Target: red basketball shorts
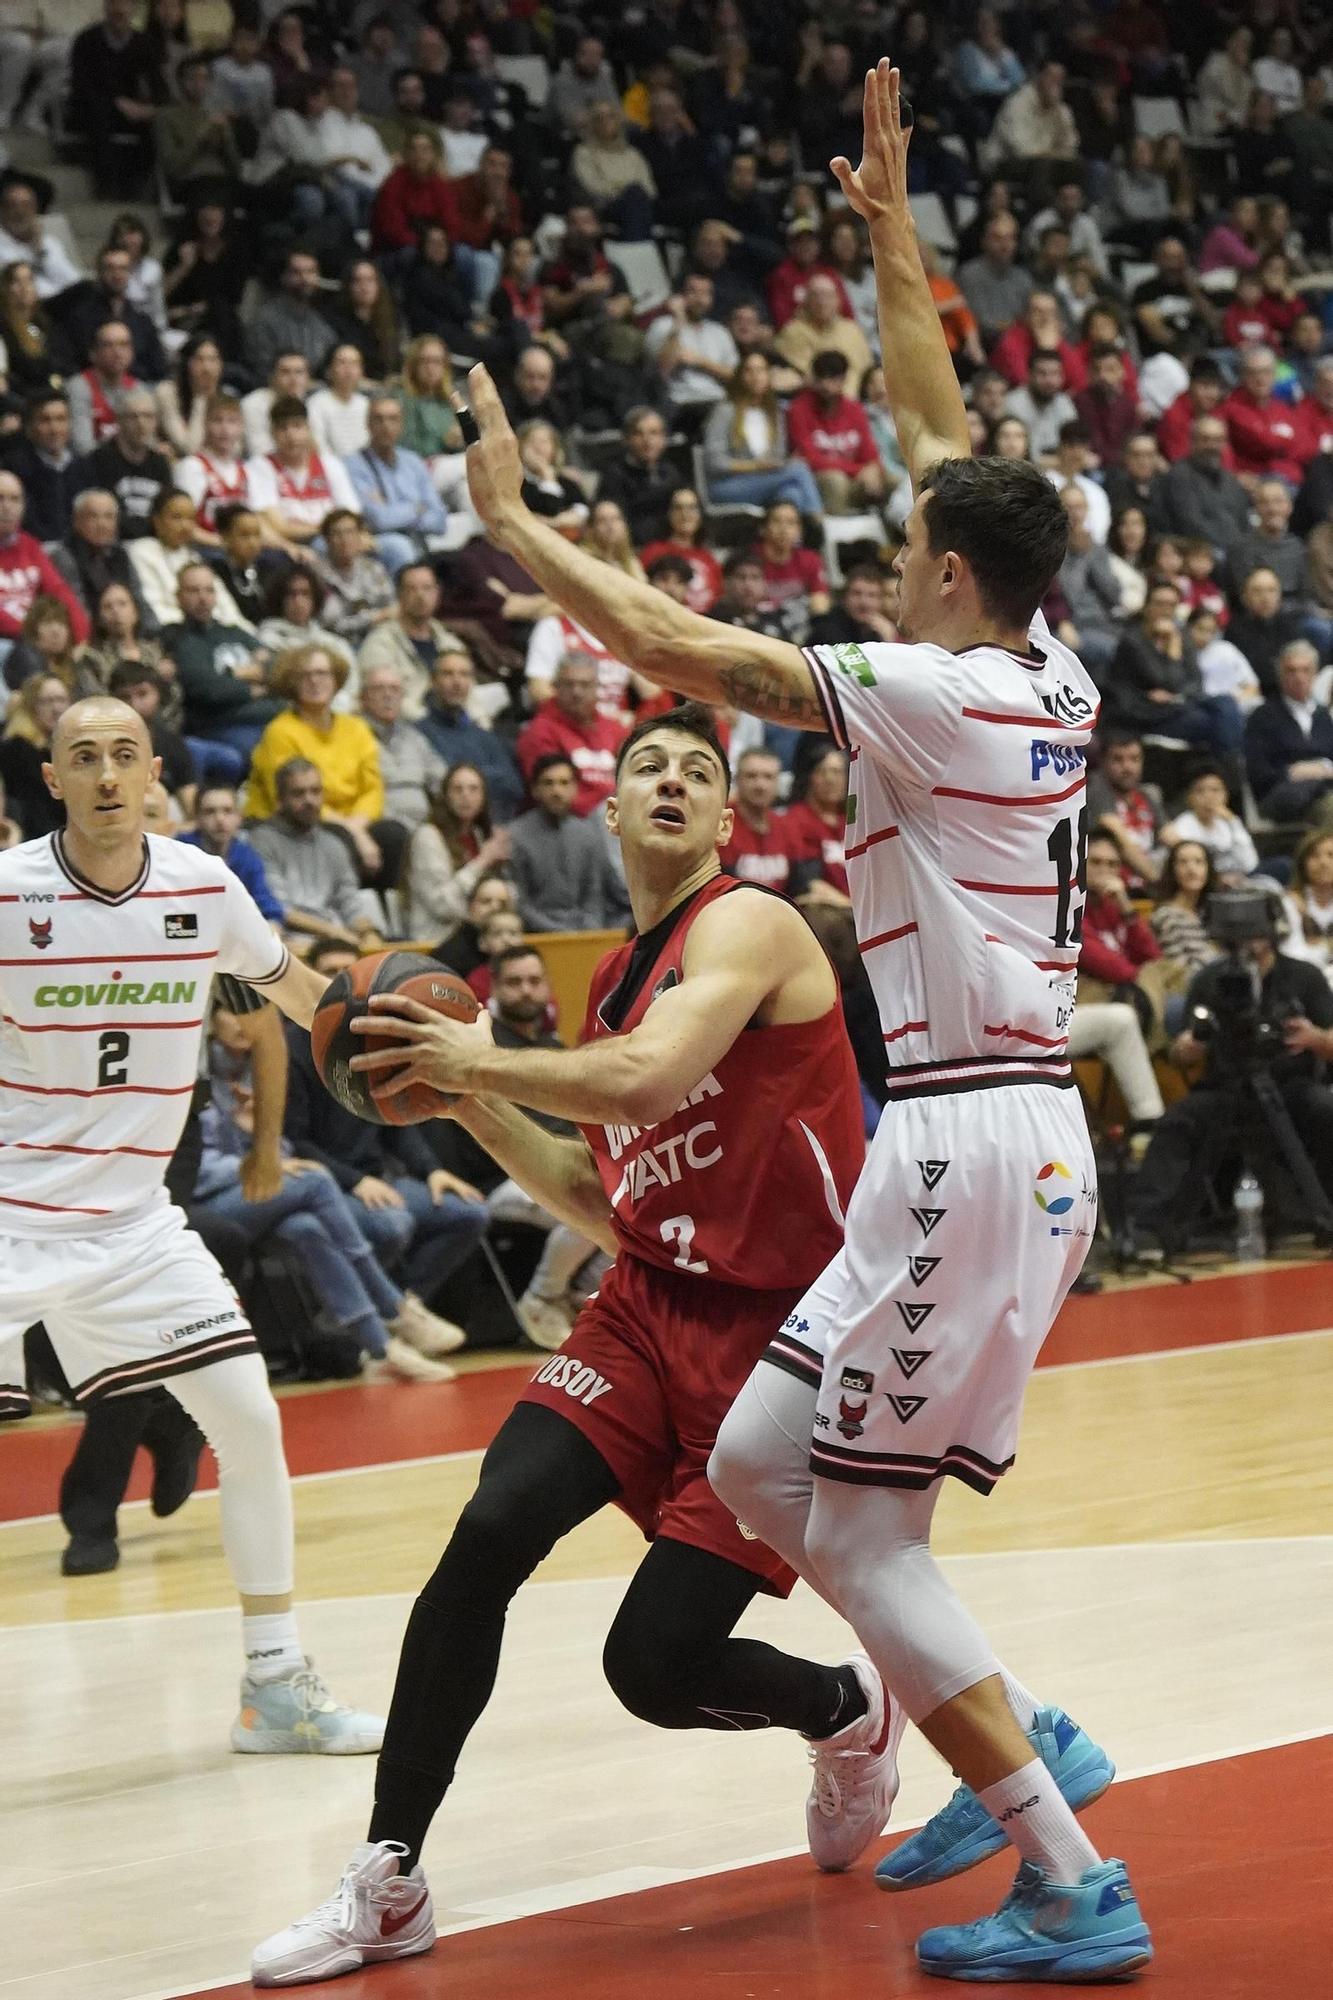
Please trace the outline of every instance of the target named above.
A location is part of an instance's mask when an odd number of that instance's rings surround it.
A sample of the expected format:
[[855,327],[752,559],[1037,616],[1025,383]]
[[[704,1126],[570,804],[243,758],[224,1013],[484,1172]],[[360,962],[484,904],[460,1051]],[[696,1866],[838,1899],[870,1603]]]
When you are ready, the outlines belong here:
[[547,1407],[576,1426],[610,1465],[621,1485],[617,1502],[650,1541],[661,1536],[709,1551],[758,1576],[772,1595],[787,1596],[796,1576],[773,1552],[742,1529],[708,1484],[707,1466],[723,1417],[800,1294],[792,1290],[758,1292],[670,1272],[622,1255],[582,1310],[564,1347],[542,1364],[520,1399]]

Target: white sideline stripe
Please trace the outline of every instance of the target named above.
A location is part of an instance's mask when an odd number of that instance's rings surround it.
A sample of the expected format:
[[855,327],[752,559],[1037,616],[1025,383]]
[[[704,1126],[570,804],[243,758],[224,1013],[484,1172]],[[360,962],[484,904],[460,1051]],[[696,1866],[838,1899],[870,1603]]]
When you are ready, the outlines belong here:
[[[589,1887],[596,1885],[594,1894],[580,1895],[578,1881],[472,1906],[462,1921],[441,1927],[440,1937],[450,1937],[539,1915],[593,1905],[601,1901],[705,1879],[803,1856],[807,1851],[804,1846],[792,1846],[698,1869],[625,1870],[626,1877],[650,1873],[657,1879],[641,1888],[605,1887],[606,1877],[590,1878]],[[1119,1785],[1321,1739],[1333,1734],[1333,1729],[1318,1729],[1254,1741],[1221,1753],[1186,1758],[1119,1772],[1114,1784]],[[138,2000],[183,2000],[186,1994],[211,1991],[248,1982],[248,1969],[231,1978],[138,1996]],[[924,1819],[903,1822],[893,1830],[906,1833],[926,1823]]]
[[[1333,1331],[1331,1327],[1277,1334],[1259,1334],[1222,1342],[1203,1343],[1053,1364],[1033,1370],[1036,1377],[1079,1370],[1136,1364],[1265,1346],[1329,1338]],[[485,1446],[435,1455],[381,1461],[289,1476],[293,1486],[317,1480],[329,1480],[482,1458]],[[0,1521],[0,1530],[59,1520],[58,1512],[51,1512]],[[143,1508],[151,1504],[146,1499],[121,1503],[124,1508]],[[215,1488],[198,1497],[216,1498]]]

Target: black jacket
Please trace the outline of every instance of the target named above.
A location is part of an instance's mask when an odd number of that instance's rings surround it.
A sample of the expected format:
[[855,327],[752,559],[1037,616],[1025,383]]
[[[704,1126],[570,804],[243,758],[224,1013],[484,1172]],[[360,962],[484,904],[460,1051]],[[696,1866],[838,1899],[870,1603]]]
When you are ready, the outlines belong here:
[[686,483],[669,453],[665,453],[651,469],[623,455],[602,472],[597,491],[597,501],[613,501],[619,505],[627,520],[632,541],[639,547],[668,536],[669,530],[668,514],[671,495]]
[[1251,712],[1245,724],[1245,757],[1250,786],[1260,804],[1286,778],[1289,765],[1308,759],[1333,759],[1333,714],[1325,707],[1316,707],[1310,737],[1305,736],[1285,700],[1278,696],[1267,699]]
[[[1333,1026],[1333,993],[1321,967],[1307,961],[1293,959],[1279,952],[1260,988],[1259,1013],[1262,1020],[1275,1023],[1301,1014],[1322,1030]],[[1212,961],[1194,976],[1186,996],[1187,1021],[1197,1007],[1219,1016],[1225,1026],[1227,1009],[1224,997],[1231,961],[1223,958]],[[1273,1052],[1272,1071],[1279,1085],[1323,1080],[1325,1064],[1311,1052],[1287,1054],[1278,1049]],[[1237,1072],[1229,1060],[1225,1033],[1210,1040],[1201,1088],[1213,1087],[1233,1080]]]
[[1225,552],[1249,528],[1249,500],[1237,477],[1223,468],[1214,475],[1185,458],[1173,465],[1165,476],[1163,516],[1166,528],[1173,533],[1206,538]]
[[19,479],[25,494],[24,529],[42,543],[63,540],[71,530],[73,501],[87,485],[86,461],[73,454],[59,471],[39,455],[28,439],[24,436],[4,455],[4,467]]
[[[504,1170],[458,1122],[434,1121],[428,1128],[437,1160],[450,1171],[490,1195],[507,1177]],[[507,1049],[543,1048],[561,1050],[565,1046],[553,1031],[546,1031],[531,1039],[521,1036],[497,1016],[491,1025],[495,1046]],[[561,1137],[577,1137],[577,1128],[569,1122],[547,1114],[525,1111],[523,1115],[548,1132]]]
[[1277,660],[1283,648],[1290,642],[1305,637],[1303,617],[1293,609],[1282,608],[1270,619],[1259,619],[1243,608],[1234,614],[1228,626],[1226,636],[1248,660],[1266,696],[1274,697],[1278,689]]
[[307,1032],[290,1022],[287,1026],[289,1058],[288,1091],[283,1133],[299,1157],[315,1160],[327,1168],[344,1191],[349,1192],[363,1177],[424,1179],[440,1164],[422,1133],[411,1127],[391,1128],[372,1125],[344,1109],[318,1079]]
[[139,380],[153,384],[164,379],[169,370],[154,323],[139,309],[119,299],[113,301],[98,283],[88,279],[68,288],[51,301],[49,310],[58,330],[52,348],[69,376],[88,367],[93,340],[100,326],[114,319],[123,322],[133,341],[133,373]]
[[[1107,707],[1115,719],[1138,729],[1168,733],[1177,707],[1198,699],[1202,692],[1202,683],[1194,647],[1188,638],[1184,639],[1179,660],[1160,652],[1139,628],[1127,633],[1114,654],[1104,689]],[[1165,688],[1177,698],[1173,705],[1155,703],[1148,698],[1148,689]]]

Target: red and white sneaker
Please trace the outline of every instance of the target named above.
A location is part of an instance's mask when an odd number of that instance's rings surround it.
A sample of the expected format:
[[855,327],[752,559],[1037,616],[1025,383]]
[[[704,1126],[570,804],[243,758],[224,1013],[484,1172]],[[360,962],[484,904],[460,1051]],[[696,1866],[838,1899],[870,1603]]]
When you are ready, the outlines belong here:
[[867,1698],[867,1712],[832,1736],[810,1743],[809,1754],[814,1773],[806,1811],[808,1842],[813,1860],[825,1872],[840,1872],[851,1866],[887,1823],[899,1788],[897,1751],[907,1719],[866,1654],[856,1652],[845,1663],[853,1668]]
[[399,1873],[400,1857],[408,1851],[396,1842],[358,1844],[332,1897],[308,1915],[261,1943],[252,1956],[251,1977],[256,1986],[278,1987],[323,1980],[368,1966],[429,1951],[437,1937],[430,1895],[420,1864],[405,1876]]

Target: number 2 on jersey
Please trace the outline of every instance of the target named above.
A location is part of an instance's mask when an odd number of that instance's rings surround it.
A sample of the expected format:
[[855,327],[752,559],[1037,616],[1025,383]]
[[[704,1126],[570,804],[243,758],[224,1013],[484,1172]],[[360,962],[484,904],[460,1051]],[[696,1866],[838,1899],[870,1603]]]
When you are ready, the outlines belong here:
[[[1086,858],[1088,835],[1088,814],[1085,806],[1078,815],[1076,824],[1071,818],[1062,819],[1053,830],[1047,842],[1047,852],[1055,866],[1057,878],[1057,900],[1053,942],[1056,948],[1081,943],[1084,898],[1086,893]],[[1071,922],[1071,891],[1077,889],[1078,903]]]
[[120,1030],[109,1030],[100,1034],[98,1042],[98,1067],[97,1082],[99,1088],[122,1086],[127,1083],[130,1042],[129,1034]]
[[706,1260],[692,1258],[691,1251],[696,1228],[694,1217],[687,1215],[680,1215],[664,1220],[660,1226],[661,1240],[669,1247],[675,1242],[678,1250],[673,1263],[676,1268],[694,1274],[707,1274],[710,1268]]

